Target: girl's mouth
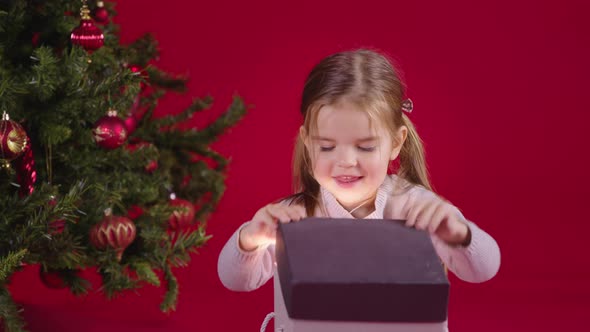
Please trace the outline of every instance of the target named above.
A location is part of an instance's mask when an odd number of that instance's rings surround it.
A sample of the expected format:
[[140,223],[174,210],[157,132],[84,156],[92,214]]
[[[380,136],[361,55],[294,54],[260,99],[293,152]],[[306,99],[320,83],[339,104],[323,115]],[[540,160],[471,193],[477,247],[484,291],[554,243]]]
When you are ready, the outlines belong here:
[[335,176],[334,179],[338,185],[345,188],[349,188],[353,186],[363,178],[362,176]]

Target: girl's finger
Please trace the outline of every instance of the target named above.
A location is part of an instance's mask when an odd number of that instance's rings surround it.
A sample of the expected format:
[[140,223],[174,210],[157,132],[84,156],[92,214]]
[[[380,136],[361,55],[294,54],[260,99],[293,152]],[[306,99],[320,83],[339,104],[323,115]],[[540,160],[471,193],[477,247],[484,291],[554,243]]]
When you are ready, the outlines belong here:
[[417,216],[420,212],[422,208],[422,205],[418,203],[414,206],[411,209],[408,214],[406,221],[406,226],[411,227],[413,227],[416,221]]
[[289,221],[295,221],[299,220],[299,217],[297,211],[291,207],[288,207],[284,209],[285,213],[289,216]]
[[269,206],[268,210],[272,217],[278,219],[279,222],[285,223],[289,222],[291,219],[285,209],[275,205]]
[[304,206],[299,205],[299,206],[296,207],[296,210],[300,218],[301,219],[305,218],[307,214]]
[[294,220],[298,221],[304,218],[305,218],[306,215],[305,208],[301,206],[294,206],[292,210],[291,208],[292,215],[294,216]]
[[415,228],[421,230],[425,230],[432,221],[432,217],[437,208],[439,202],[433,201],[425,205],[416,218]]
[[447,204],[442,203],[436,210],[433,216],[433,220],[435,220],[436,224],[429,226],[429,232],[431,233],[435,233],[441,225],[442,224],[444,220],[448,219],[448,209]]
[[429,224],[428,228],[428,232],[432,234],[436,233],[443,223],[446,217],[446,213],[445,211],[446,209],[444,205],[439,205],[433,214],[431,223]]

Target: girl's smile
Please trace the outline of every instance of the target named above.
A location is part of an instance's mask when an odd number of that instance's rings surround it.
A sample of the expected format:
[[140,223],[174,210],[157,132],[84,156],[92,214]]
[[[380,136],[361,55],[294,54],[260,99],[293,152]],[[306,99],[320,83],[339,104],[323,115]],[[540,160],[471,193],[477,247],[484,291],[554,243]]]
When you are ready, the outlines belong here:
[[337,176],[333,177],[336,182],[340,187],[345,188],[352,188],[362,180],[364,178],[361,176],[350,176],[344,175],[342,176]]

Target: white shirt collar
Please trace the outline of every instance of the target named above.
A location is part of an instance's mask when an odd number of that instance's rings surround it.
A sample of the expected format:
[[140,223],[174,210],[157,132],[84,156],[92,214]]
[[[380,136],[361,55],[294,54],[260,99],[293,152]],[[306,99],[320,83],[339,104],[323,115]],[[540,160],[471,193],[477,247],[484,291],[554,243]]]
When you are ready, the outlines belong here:
[[[322,203],[324,208],[321,214],[322,215],[328,214],[324,217],[335,218],[354,218],[337,200],[329,191],[322,187],[320,187],[321,197]],[[384,212],[387,201],[387,198],[390,194],[393,188],[392,179],[387,175],[385,179],[377,191],[375,202],[375,210],[363,219],[383,219]]]

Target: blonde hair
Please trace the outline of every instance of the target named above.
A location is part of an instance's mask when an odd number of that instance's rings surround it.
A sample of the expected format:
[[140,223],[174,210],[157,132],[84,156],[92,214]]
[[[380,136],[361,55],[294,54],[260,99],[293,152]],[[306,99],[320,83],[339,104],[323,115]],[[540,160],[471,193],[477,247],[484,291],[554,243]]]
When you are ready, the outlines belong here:
[[[308,76],[304,86],[300,110],[304,118],[303,127],[307,134],[312,132],[317,125],[317,116],[320,108],[325,105],[332,105],[342,102],[353,103],[366,111],[370,119],[384,125],[392,138],[401,126],[407,127],[408,133],[399,155],[399,167],[396,174],[411,183],[431,189],[429,181],[422,142],[409,118],[402,112],[402,101],[405,95],[405,87],[400,78],[397,70],[385,56],[373,50],[360,49],[352,51],[340,52],[327,57],[314,67]],[[318,202],[320,186],[313,176],[312,162],[301,136],[299,134],[294,151],[293,165],[294,187],[296,193],[289,200],[294,204],[303,204],[308,215],[313,215]]]

